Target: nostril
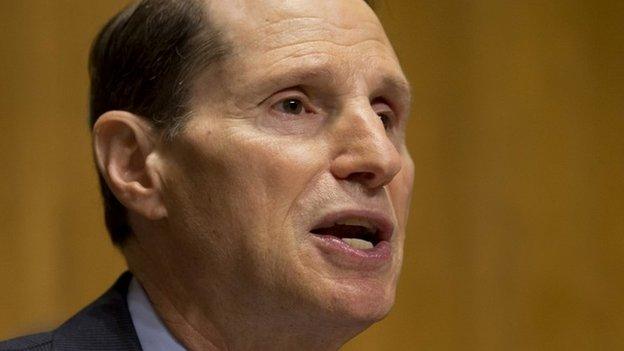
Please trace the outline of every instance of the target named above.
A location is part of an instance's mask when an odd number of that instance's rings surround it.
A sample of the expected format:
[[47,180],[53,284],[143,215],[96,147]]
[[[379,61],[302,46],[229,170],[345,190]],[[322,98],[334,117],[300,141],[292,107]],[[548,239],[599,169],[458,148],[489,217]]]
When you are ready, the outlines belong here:
[[348,175],[347,180],[349,180],[359,182],[369,182],[374,180],[376,176],[374,173],[370,172],[355,172]]

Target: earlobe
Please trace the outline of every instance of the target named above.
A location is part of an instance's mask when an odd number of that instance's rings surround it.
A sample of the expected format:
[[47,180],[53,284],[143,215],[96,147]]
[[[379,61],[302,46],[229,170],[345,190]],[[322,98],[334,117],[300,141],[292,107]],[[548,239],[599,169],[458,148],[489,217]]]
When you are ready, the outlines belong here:
[[166,217],[166,209],[162,201],[158,157],[155,146],[158,139],[155,134],[156,132],[150,122],[136,115],[123,111],[109,111],[98,118],[93,128],[93,143],[95,158],[100,173],[115,196],[125,207],[151,220],[157,220]]

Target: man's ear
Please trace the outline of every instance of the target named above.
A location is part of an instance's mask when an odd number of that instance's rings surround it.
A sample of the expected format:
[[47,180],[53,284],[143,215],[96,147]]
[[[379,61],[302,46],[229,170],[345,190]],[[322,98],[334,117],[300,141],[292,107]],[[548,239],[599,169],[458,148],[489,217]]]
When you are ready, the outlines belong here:
[[93,128],[93,143],[96,162],[100,172],[113,194],[126,208],[151,220],[158,220],[167,216],[167,212],[162,199],[162,188],[158,168],[160,160],[156,151],[155,144],[158,139],[154,128],[150,122],[136,115],[123,111],[109,111],[99,117]]

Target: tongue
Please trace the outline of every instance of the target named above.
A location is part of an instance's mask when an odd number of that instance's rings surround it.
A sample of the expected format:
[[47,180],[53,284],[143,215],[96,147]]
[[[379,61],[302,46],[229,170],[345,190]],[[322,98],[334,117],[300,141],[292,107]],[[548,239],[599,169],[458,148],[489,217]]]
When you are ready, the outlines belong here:
[[368,241],[360,239],[354,238],[342,238],[341,240],[346,243],[350,246],[356,249],[364,250],[371,249],[374,247],[372,243]]
[[365,227],[353,225],[343,225],[337,224],[331,227],[312,230],[311,232],[318,235],[330,235],[338,238],[353,248],[363,250],[371,249],[375,246],[371,241],[365,240],[370,235]]

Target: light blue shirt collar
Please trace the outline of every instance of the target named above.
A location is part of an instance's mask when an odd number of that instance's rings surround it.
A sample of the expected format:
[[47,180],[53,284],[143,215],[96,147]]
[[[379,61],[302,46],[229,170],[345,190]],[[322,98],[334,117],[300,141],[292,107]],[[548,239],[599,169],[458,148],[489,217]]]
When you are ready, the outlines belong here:
[[187,351],[171,334],[155,311],[144,290],[138,281],[133,277],[128,289],[127,301],[132,321],[138,336],[142,349],[148,351]]

